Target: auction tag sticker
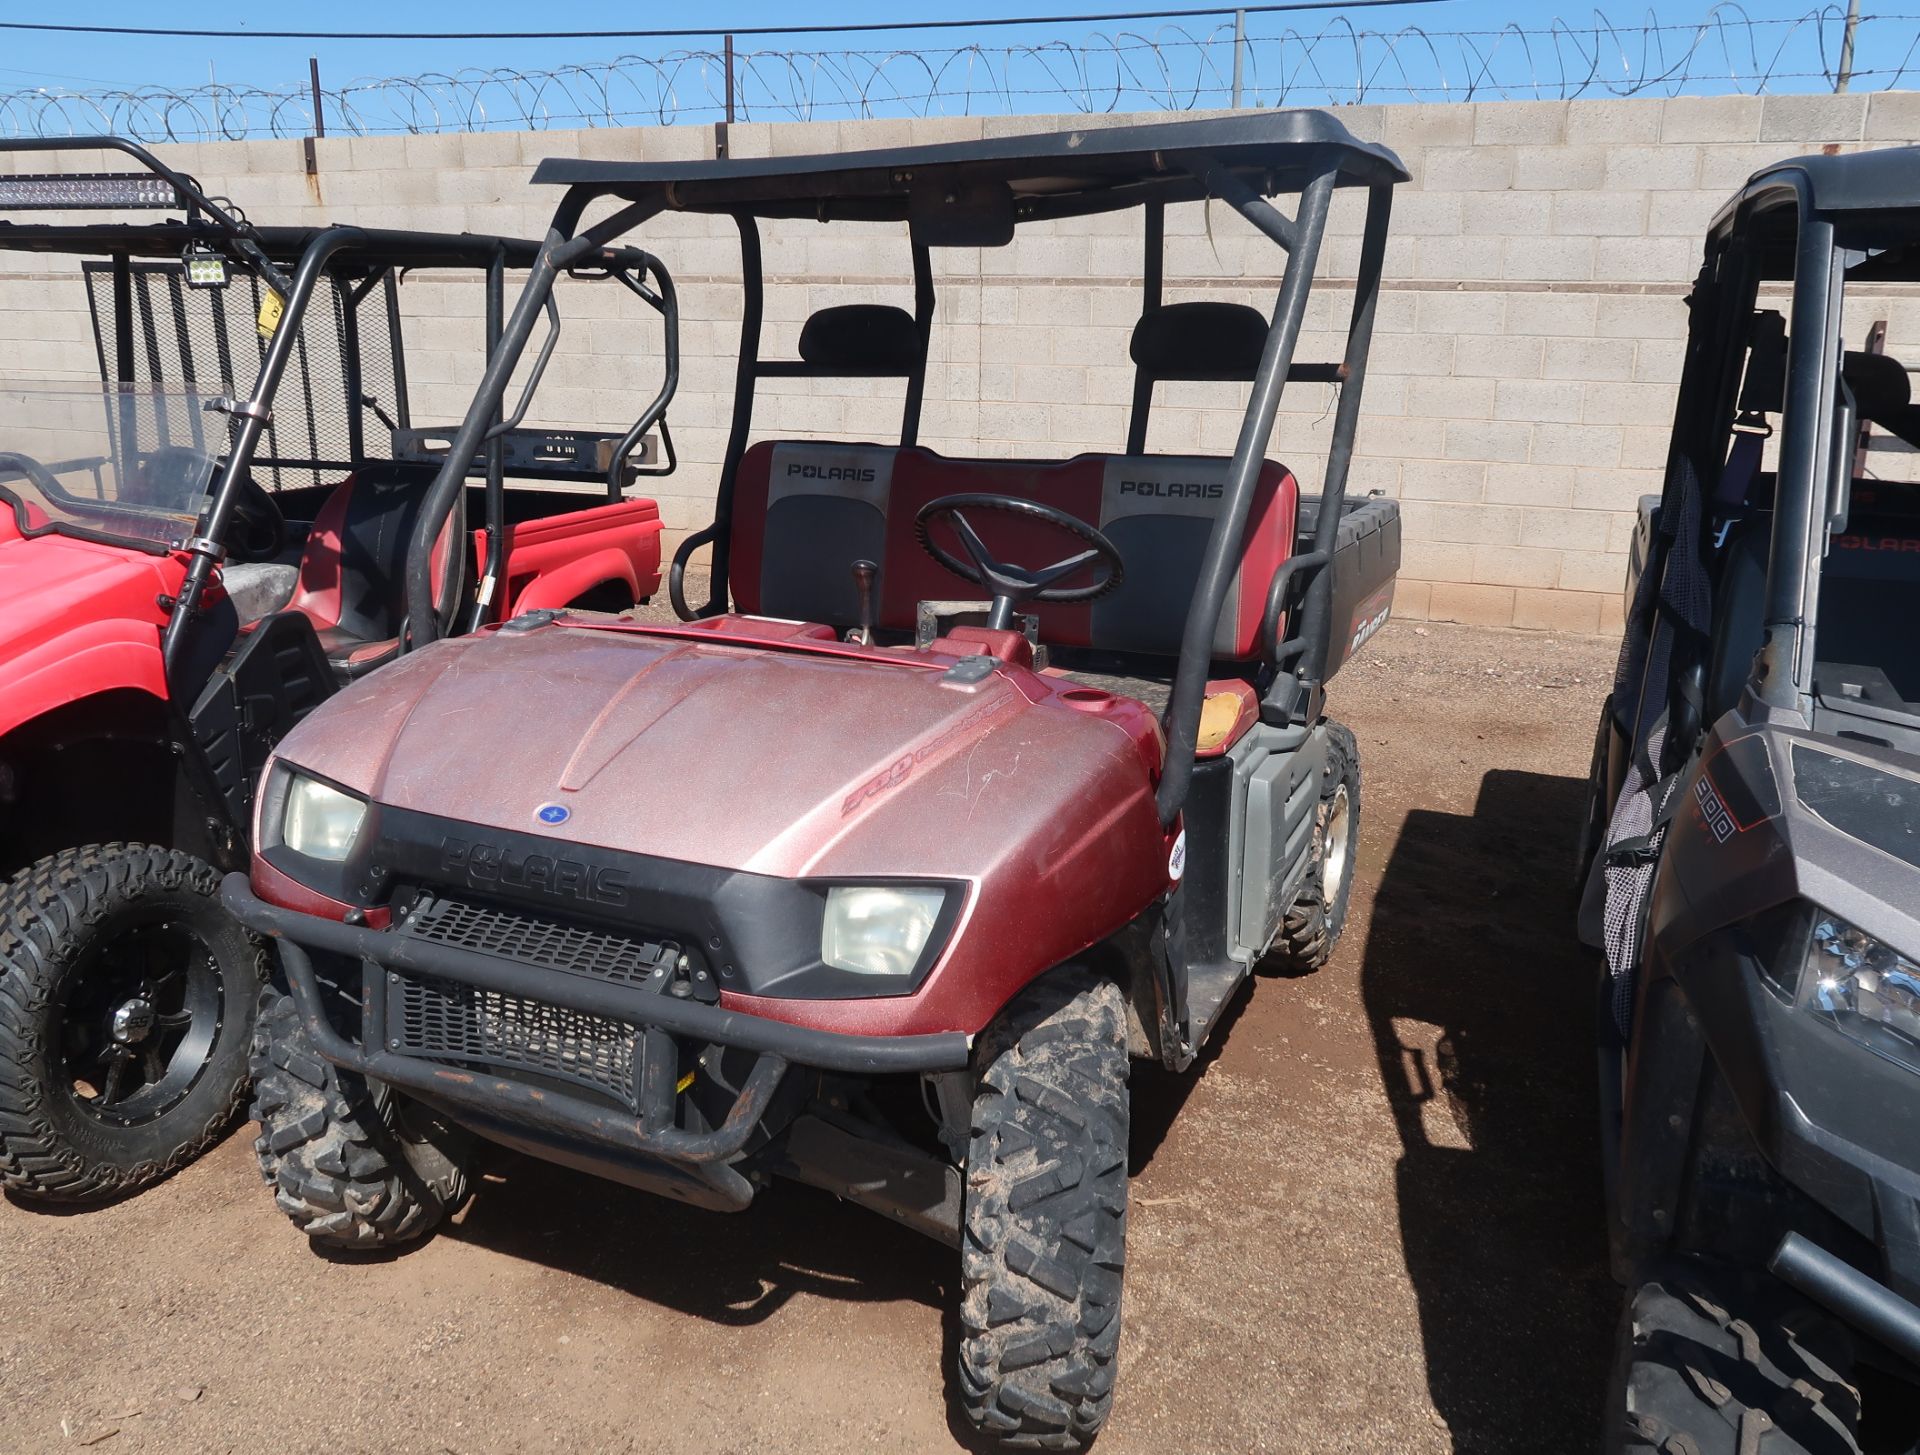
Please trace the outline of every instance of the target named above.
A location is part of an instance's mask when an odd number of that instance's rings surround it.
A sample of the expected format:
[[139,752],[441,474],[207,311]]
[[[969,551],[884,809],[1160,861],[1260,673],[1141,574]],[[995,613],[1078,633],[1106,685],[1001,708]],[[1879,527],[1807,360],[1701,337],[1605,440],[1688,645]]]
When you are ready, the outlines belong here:
[[271,339],[277,329],[284,312],[284,301],[276,291],[267,289],[261,303],[257,317],[257,332],[262,339]]

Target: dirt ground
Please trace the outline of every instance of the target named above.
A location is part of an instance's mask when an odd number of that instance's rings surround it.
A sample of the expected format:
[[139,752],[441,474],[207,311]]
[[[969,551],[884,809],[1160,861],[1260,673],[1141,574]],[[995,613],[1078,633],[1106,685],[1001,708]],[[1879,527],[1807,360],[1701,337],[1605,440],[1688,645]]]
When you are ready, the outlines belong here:
[[[1394,623],[1336,681],[1332,705],[1358,732],[1366,777],[1354,920],[1332,964],[1309,979],[1260,978],[1195,1077],[1136,1074],[1129,1261],[1119,1395],[1099,1452],[1549,1452],[1591,1447],[1618,1298],[1604,1271],[1584,976],[1568,942],[1570,837],[1612,645],[1599,639]],[[261,1191],[246,1129],[165,1186],[109,1210],[57,1218],[0,1203],[0,1450],[368,1452],[941,1450],[957,1446],[948,1400],[958,1270],[949,1251],[813,1190],[782,1184],[737,1218],[698,1213],[585,1177],[503,1156],[460,1221],[422,1247],[384,1261],[316,1257]]]

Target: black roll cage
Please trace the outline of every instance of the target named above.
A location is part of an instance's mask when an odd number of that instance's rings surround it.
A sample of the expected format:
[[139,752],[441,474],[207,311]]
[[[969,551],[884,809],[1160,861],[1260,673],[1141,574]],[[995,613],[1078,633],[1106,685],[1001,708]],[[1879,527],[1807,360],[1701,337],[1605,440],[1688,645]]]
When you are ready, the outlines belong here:
[[[930,247],[997,246],[1010,241],[1018,224],[1138,207],[1147,209],[1143,308],[1159,301],[1165,204],[1213,199],[1231,206],[1285,252],[1287,261],[1184,632],[1165,721],[1167,748],[1156,801],[1163,824],[1173,824],[1190,784],[1214,630],[1231,583],[1281,394],[1291,379],[1340,383],[1313,547],[1275,588],[1268,619],[1299,598],[1277,653],[1262,715],[1284,724],[1318,718],[1331,646],[1331,575],[1382,272],[1393,188],[1409,176],[1390,150],[1358,141],[1329,114],[1303,111],[1085,130],[833,155],[650,164],[550,158],[533,179],[567,188],[416,529],[408,558],[408,607],[416,646],[432,637],[431,548],[560,273],[663,211],[691,211],[733,217],[740,234],[744,289],[735,398],[712,523],[683,542],[670,571],[675,608],[691,616],[724,611],[735,482],[751,428],[755,383],[762,378],[842,371],[759,357],[764,290],[758,231],[760,218],[907,222],[912,255],[919,357],[908,377],[901,442],[912,443],[917,429],[933,303]],[[1366,188],[1367,207],[1345,349],[1340,363],[1293,363],[1334,190],[1343,185]],[[702,545],[712,545],[711,599],[693,613],[684,600],[685,562]],[[626,204],[582,230],[588,206],[606,197]],[[1284,192],[1301,198],[1291,218],[1266,199]],[[1136,418],[1144,431],[1142,385],[1136,384]]]
[[[0,152],[25,153],[112,150],[131,157],[150,173],[168,183],[186,214],[186,223],[191,229],[203,219],[216,236],[201,240],[226,244],[222,249],[253,268],[284,298],[289,291],[289,280],[265,248],[261,234],[228,199],[215,199],[206,194],[195,179],[164,164],[144,147],[126,138],[106,134],[70,137],[29,137],[0,139]],[[113,210],[119,204],[106,204],[106,210]],[[70,204],[61,210],[79,210]]]
[[[1843,340],[1840,320],[1846,253],[1838,234],[1847,212],[1822,209],[1813,177],[1801,163],[1789,162],[1759,173],[1720,210],[1709,230],[1705,258],[1690,301],[1694,314],[1676,407],[1674,440],[1663,491],[1663,509],[1684,487],[1684,472],[1691,468],[1701,497],[1711,498],[1718,485],[1734,417],[1750,323],[1760,283],[1790,281],[1792,290],[1764,604],[1764,639],[1747,682],[1758,703],[1803,717],[1810,716],[1819,592],[1829,502],[1835,487],[1832,443]],[[1679,678],[1702,667],[1696,653],[1676,653],[1669,683],[1646,682],[1641,689],[1685,712],[1698,696]],[[1669,756],[1684,755],[1707,724],[1690,718],[1669,735]],[[1791,245],[1765,249],[1769,220],[1784,214],[1793,218]],[[1659,553],[1643,569],[1664,573],[1670,540],[1663,531],[1655,536]]]
[[[352,276],[362,291],[407,270],[422,267],[477,270],[485,273],[488,357],[500,342],[506,270],[535,268],[543,251],[532,241],[480,234],[444,234],[354,227],[292,228],[256,226],[226,200],[210,198],[193,178],[168,167],[135,142],[112,136],[0,139],[0,152],[118,151],[168,183],[186,210],[186,219],[149,224],[22,224],[0,220],[0,249],[104,255],[112,260],[115,312],[114,382],[134,382],[130,261],[136,257],[179,259],[189,246],[217,251],[259,274],[282,300],[283,310],[248,398],[223,402],[238,425],[199,534],[181,547],[189,557],[187,574],[171,605],[162,643],[164,669],[170,682],[180,663],[212,571],[225,558],[225,536],[263,434],[272,421],[272,405],[319,282],[329,275]],[[678,382],[678,306],[672,278],[656,257],[637,248],[586,249],[572,266],[577,277],[615,277],[664,317],[667,367],[662,388],[615,450],[606,474],[610,499],[619,500],[628,457],[654,423],[661,420]],[[476,620],[496,591],[506,550],[504,491],[505,453],[499,438],[517,423],[553,349],[550,340],[513,419],[497,423],[487,443],[485,486],[488,556],[476,594]],[[672,444],[661,424],[668,464],[638,473],[664,473],[672,469]],[[356,376],[349,391],[357,395],[358,354],[351,351],[345,365]]]

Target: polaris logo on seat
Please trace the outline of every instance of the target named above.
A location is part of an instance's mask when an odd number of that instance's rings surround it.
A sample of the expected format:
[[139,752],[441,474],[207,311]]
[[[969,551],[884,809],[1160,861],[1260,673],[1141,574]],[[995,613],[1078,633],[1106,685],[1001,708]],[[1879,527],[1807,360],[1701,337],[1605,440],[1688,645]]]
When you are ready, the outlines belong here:
[[441,870],[462,876],[470,886],[526,890],[546,895],[611,906],[624,906],[629,900],[629,881],[625,871],[592,865],[578,860],[538,853],[518,854],[510,849],[448,837],[441,844]]
[[821,481],[845,481],[857,483],[873,483],[877,477],[876,468],[869,466],[823,466],[798,462],[787,465],[786,473],[787,477]]
[[1215,500],[1222,498],[1225,482],[1130,480],[1119,481],[1120,494],[1167,499],[1192,499]]

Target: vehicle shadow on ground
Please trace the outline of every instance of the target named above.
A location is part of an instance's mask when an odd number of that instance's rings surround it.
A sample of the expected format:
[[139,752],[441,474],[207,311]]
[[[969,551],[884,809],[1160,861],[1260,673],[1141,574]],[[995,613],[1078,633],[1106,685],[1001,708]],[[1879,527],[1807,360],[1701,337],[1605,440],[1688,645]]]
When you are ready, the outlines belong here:
[[1250,1003],[1256,987],[1251,981],[1241,986],[1220,1016],[1219,1022],[1194,1064],[1175,1072],[1154,1061],[1135,1060],[1129,1073],[1129,1178],[1137,1178],[1151,1163],[1208,1067],[1221,1057],[1236,1026]]
[[1596,1442],[1620,1294],[1607,1277],[1598,1162],[1589,971],[1572,936],[1570,826],[1579,823],[1584,784],[1578,779],[1496,769],[1485,776],[1472,814],[1411,811],[1378,884],[1361,971],[1362,995],[1385,1089],[1403,1146],[1397,1173],[1399,1229],[1419,1308],[1431,1398],[1461,1453],[1586,1449]]
[[742,1213],[720,1215],[497,1148],[489,1152],[487,1175],[463,1218],[441,1235],[597,1282],[639,1298],[725,1326],[752,1326],[773,1316],[797,1295],[806,1294],[866,1304],[906,1300],[945,1312],[958,1301],[958,1266],[951,1249],[814,1189],[779,1181]]

